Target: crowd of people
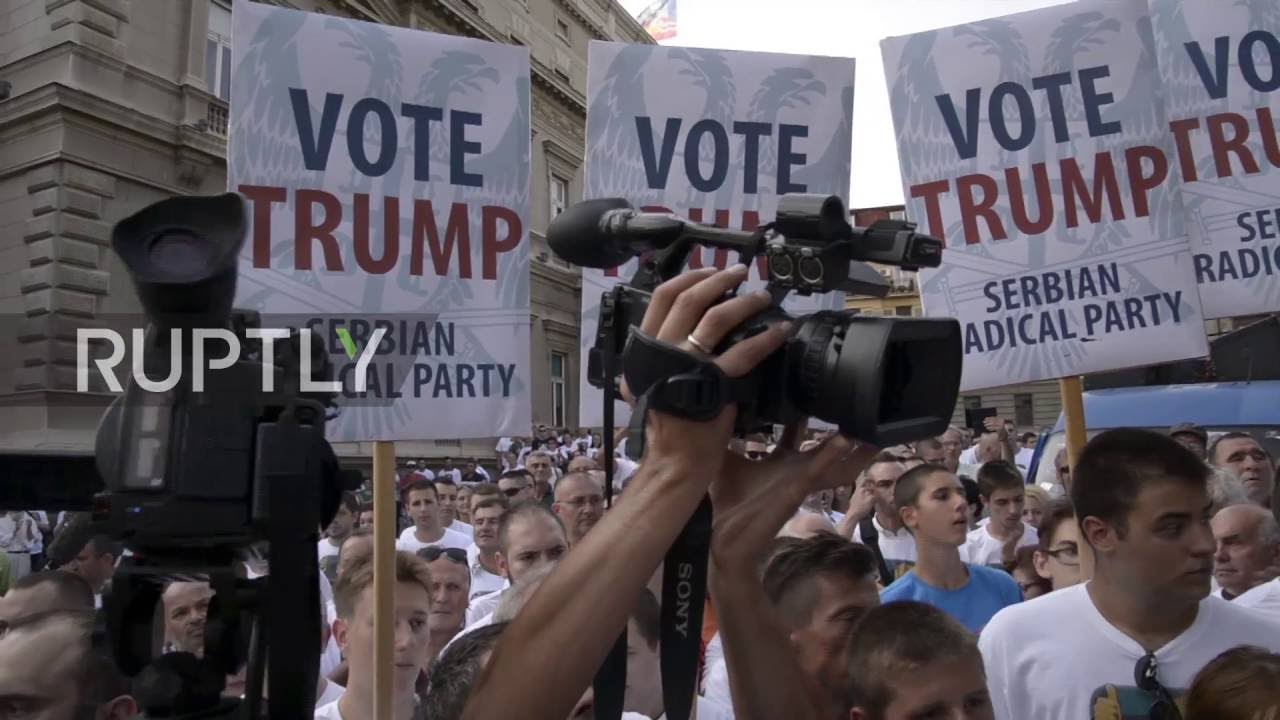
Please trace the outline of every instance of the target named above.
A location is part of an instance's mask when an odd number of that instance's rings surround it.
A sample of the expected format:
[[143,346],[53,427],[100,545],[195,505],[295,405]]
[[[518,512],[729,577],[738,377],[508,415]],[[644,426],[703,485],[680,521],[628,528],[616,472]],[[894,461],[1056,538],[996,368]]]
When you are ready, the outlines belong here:
[[[531,438],[501,440],[491,472],[475,459],[463,468],[414,461],[400,472],[395,565],[394,717],[398,719],[595,718],[592,678],[624,628],[627,641],[625,716],[631,720],[685,716],[665,706],[660,654],[664,554],[707,494],[715,510],[696,684],[696,718],[870,720],[970,719],[1256,720],[1280,716],[1280,547],[1275,460],[1254,437],[1179,424],[1165,431],[1119,429],[1098,434],[1071,463],[1065,451],[1052,458],[1057,483],[1029,484],[1029,439],[999,419],[888,449],[795,424],[777,436],[732,437],[732,406],[711,421],[695,421],[651,410],[639,464],[618,450],[614,502],[606,508],[602,445],[595,435],[536,428]],[[57,532],[58,518],[11,511],[0,524],[11,580],[0,602],[0,717],[127,718],[139,712],[128,682],[92,635],[92,621],[124,549],[107,537],[93,537],[69,561],[48,569],[34,548]],[[373,715],[373,511],[347,494],[317,544],[324,621],[314,717],[326,720],[366,720]],[[749,371],[782,341],[782,329],[772,328],[716,356],[700,353],[768,300],[745,294],[705,310],[744,276],[733,270],[689,272],[657,289],[640,330],[737,376]],[[164,649],[200,657],[213,590],[207,583],[186,579],[169,584],[162,597]],[[231,676],[225,693],[244,692]]]

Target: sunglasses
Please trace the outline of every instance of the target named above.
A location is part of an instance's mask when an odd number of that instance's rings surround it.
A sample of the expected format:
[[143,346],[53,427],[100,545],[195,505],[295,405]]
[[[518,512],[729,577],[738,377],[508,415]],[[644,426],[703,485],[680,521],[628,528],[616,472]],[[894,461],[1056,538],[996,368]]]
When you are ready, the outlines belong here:
[[425,548],[420,549],[417,554],[428,562],[433,562],[442,555],[451,561],[460,564],[466,565],[468,561],[467,554],[464,549],[456,548],[444,548],[436,546],[430,546]]
[[767,455],[767,453],[763,451],[746,451],[746,457],[751,460],[759,460],[764,459]]
[[1138,660],[1134,670],[1135,683],[1140,690],[1155,698],[1147,713],[1149,720],[1182,720],[1182,716],[1169,690],[1161,684],[1158,678],[1158,663],[1154,653],[1148,653]]

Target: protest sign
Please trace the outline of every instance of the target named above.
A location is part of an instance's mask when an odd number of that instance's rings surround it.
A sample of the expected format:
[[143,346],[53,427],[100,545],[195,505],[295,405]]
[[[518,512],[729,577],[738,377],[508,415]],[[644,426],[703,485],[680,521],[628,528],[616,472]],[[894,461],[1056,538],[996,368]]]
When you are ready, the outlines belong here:
[[1202,316],[1176,186],[1168,181],[1176,162],[1162,107],[1150,24],[1144,0],[1085,1],[882,41],[909,218],[946,243],[942,266],[921,274],[921,293],[926,315],[956,317],[962,324],[964,353],[963,390],[1063,377],[1207,355]]
[[[586,198],[621,197],[639,209],[674,212],[693,221],[751,230],[773,219],[779,194],[818,193],[847,197],[850,176],[854,62],[850,59],[594,42],[589,47]],[[632,277],[638,263],[634,260],[615,270],[583,269],[581,345],[580,419],[582,425],[601,425],[603,394],[586,381],[587,352],[594,343],[602,292]],[[842,307],[842,294],[789,297],[784,307],[795,313]],[[732,260],[726,251],[695,251],[688,267],[723,266]],[[764,287],[764,264],[758,262],[745,286]],[[616,412],[620,422],[628,417],[627,408],[618,402]]]
[[[330,439],[345,441],[484,437],[526,433],[530,420],[529,257],[526,237],[530,174],[530,74],[528,49],[240,2],[234,15],[228,186],[247,198],[253,228],[242,253],[236,306],[262,311],[264,326],[277,327],[280,316],[315,330],[343,383],[339,417],[329,423]],[[380,337],[364,393],[354,392],[353,371],[365,345]]]
[[1179,153],[1177,166],[1195,272],[1206,317],[1212,318],[1280,311],[1280,140],[1277,136],[1280,110],[1280,6],[1273,2],[1225,3],[1210,0],[1151,0],[1150,8],[1170,130]]

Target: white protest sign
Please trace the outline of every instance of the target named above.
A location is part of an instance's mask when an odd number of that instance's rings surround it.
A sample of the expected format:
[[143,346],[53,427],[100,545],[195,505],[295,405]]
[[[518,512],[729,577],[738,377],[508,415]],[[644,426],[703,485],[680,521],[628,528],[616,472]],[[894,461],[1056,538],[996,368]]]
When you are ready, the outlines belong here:
[[[528,49],[241,2],[234,13],[228,186],[247,197],[254,227],[242,253],[236,306],[261,310],[264,326],[279,327],[283,316],[313,329],[322,340],[343,386],[340,416],[329,424],[329,439],[344,441],[485,437],[526,433],[530,422],[529,259],[526,237],[530,174],[530,74]],[[357,394],[351,374],[365,344],[379,327],[386,331],[368,371],[368,392]]]
[[1213,0],[1151,0],[1150,7],[1170,129],[1179,155],[1173,172],[1181,181],[1181,195],[1200,294],[1206,317],[1214,318],[1280,311],[1280,119],[1280,6],[1274,2],[1226,3]]
[[[751,230],[773,220],[779,195],[787,193],[833,194],[847,200],[850,173],[854,67],[853,59],[612,43],[593,41],[589,49],[586,185],[585,198],[621,197],[640,209],[675,212],[694,221]],[[602,392],[587,382],[587,352],[594,344],[602,292],[630,279],[639,264],[634,260],[612,271],[583,268],[581,341],[580,422],[588,426],[602,425]],[[844,303],[842,293],[790,297],[784,305],[791,313],[838,308]],[[688,267],[724,266],[733,259],[725,251],[695,251]],[[752,289],[764,286],[763,263],[758,263],[745,285]],[[619,401],[616,410],[619,425],[629,416],[628,408]]]
[[1162,106],[1145,0],[1085,1],[883,41],[882,45],[909,217],[947,244],[941,268],[920,273],[926,315],[956,317],[962,324],[964,352],[963,390],[1063,377],[1207,355],[1203,321],[1176,186],[1168,180],[1176,162]]

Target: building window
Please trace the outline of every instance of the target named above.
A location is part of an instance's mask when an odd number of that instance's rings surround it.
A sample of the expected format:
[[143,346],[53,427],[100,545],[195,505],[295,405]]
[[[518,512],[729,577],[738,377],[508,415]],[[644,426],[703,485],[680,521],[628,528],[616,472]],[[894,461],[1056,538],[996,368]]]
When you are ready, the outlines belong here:
[[550,179],[550,218],[553,219],[563,212],[567,208],[568,196],[568,181],[558,176],[553,174]]
[[552,424],[557,427],[564,427],[566,423],[566,381],[567,355],[553,352],[550,356],[551,374],[552,409]]
[[902,221],[906,221],[905,210],[893,210],[889,212],[889,219],[893,220]]
[[1030,394],[1015,394],[1014,399],[1015,421],[1015,425],[1021,427],[1030,427],[1035,425],[1034,414],[1033,396]]
[[976,410],[982,408],[982,396],[963,396],[963,403],[965,410]]
[[895,308],[895,315],[899,317],[912,317],[912,308],[909,306],[899,306]]
[[571,44],[570,27],[564,19],[556,18],[556,32],[557,36],[566,42]]
[[230,96],[231,56],[231,12],[229,7],[215,0],[209,4],[208,32],[206,41],[205,66],[205,78],[207,87],[210,93],[229,103]]

